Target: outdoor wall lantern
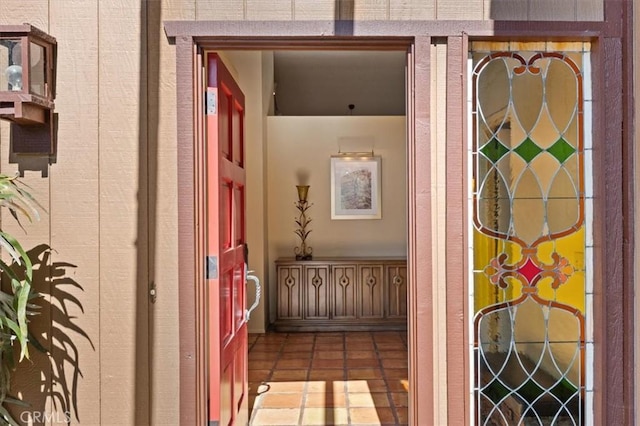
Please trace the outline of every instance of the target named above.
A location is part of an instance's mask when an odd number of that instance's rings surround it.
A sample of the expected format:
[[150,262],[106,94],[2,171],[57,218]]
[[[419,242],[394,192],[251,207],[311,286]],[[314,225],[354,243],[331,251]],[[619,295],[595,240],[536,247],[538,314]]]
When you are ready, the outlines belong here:
[[56,153],[56,122],[53,110],[56,93],[56,39],[43,31],[29,24],[20,25],[0,25],[0,118],[11,122],[10,154],[26,154],[49,155]]
[[[18,151],[36,152],[49,151],[52,144],[52,133],[55,89],[56,39],[30,24],[20,25],[0,25],[0,119],[12,121],[12,133],[23,135],[32,140],[40,140],[39,147],[27,147]],[[41,143],[46,137],[47,143]]]

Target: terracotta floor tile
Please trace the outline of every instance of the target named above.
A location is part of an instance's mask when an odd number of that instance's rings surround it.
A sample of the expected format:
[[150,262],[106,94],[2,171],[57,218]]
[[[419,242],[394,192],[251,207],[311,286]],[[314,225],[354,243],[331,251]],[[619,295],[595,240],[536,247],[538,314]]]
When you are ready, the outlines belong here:
[[356,379],[379,379],[383,378],[381,369],[369,368],[365,368],[361,369],[352,369],[347,371],[347,373],[349,380]]
[[376,352],[372,351],[350,350],[346,352],[347,355],[347,359],[377,359],[377,355]]
[[260,396],[257,402],[260,408],[294,408],[302,406],[302,393],[268,393]]
[[333,387],[332,382],[328,382],[324,380],[310,380],[306,382],[306,391],[309,393],[320,393],[331,392]]
[[409,420],[408,412],[408,408],[397,408],[396,410],[398,417],[399,424],[408,424]]
[[404,392],[393,392],[390,394],[393,402],[396,407],[408,407],[408,393]]
[[341,379],[339,380],[332,380],[328,381],[323,379],[319,380],[315,380],[307,381],[307,387],[306,389],[308,393],[318,393],[322,392],[335,393],[346,393],[346,384],[347,382]]
[[404,348],[406,345],[406,339],[402,338],[398,336],[383,336],[375,335],[374,337],[374,341],[378,344],[395,344],[400,348]]
[[348,412],[346,408],[305,408],[303,412],[302,425],[344,425],[348,424]]
[[254,411],[250,424],[254,426],[271,426],[276,425],[280,426],[297,425],[299,424],[300,408],[290,408],[288,409],[259,409]]
[[328,368],[337,369],[344,369],[344,360],[340,359],[314,359],[311,365],[314,369]]
[[387,384],[390,392],[401,392],[403,391],[408,392],[409,388],[408,381],[407,379],[403,379],[387,378]]
[[348,352],[353,351],[375,351],[376,349],[373,343],[355,342],[347,342],[346,349]]
[[311,363],[311,359],[297,359],[280,359],[276,365],[276,369],[308,369]]
[[397,379],[408,378],[408,369],[406,368],[387,368],[383,371],[385,371],[385,376],[389,379]]
[[251,370],[271,370],[275,365],[275,361],[269,360],[258,360],[250,359],[248,365],[248,369]]
[[282,343],[268,343],[259,341],[253,345],[250,349],[252,351],[257,351],[276,352],[280,351],[283,347]]
[[398,342],[382,342],[378,343],[377,341],[376,346],[379,351],[389,350],[394,351],[401,349],[404,349],[404,345],[402,343]]
[[355,425],[357,424],[364,425],[362,424],[372,425],[395,424],[395,417],[392,410],[389,408],[361,407],[363,408],[350,408],[349,411],[351,424]]
[[262,342],[277,343],[281,343],[288,340],[288,336],[286,334],[274,333],[270,333],[262,335],[261,335],[258,340]]
[[299,380],[303,381],[307,379],[308,370],[304,369],[291,369],[289,370],[275,370],[272,375],[271,379],[274,381],[288,381]]
[[300,393],[304,391],[305,385],[305,381],[271,381],[263,384],[266,390],[259,389],[258,393],[271,392],[285,393],[294,392]]
[[336,352],[340,351],[340,352],[344,350],[344,346],[342,342],[336,343],[320,343],[316,342],[314,348],[315,351],[336,351]]
[[396,359],[392,358],[390,359],[382,359],[382,364],[383,368],[407,368],[408,366],[408,360],[406,359]]
[[[312,356],[313,352],[309,351],[305,351],[303,352],[285,352],[281,353],[279,358],[282,359],[310,359]],[[251,353],[250,356],[251,358]]]
[[313,343],[300,343],[295,345],[291,344],[286,344],[282,347],[283,352],[302,352],[309,351],[313,350]]
[[343,359],[344,357],[344,353],[340,351],[316,351],[313,356],[314,358],[321,359]]
[[250,360],[274,360],[278,358],[278,354],[276,352],[262,351],[251,351],[250,350],[249,355]]
[[349,408],[357,407],[390,407],[390,402],[387,393],[377,392],[366,392],[362,393],[349,393],[348,396]]
[[328,381],[337,380],[344,380],[344,370],[340,369],[312,369],[309,373],[309,380],[324,380]]
[[393,332],[270,333],[249,337],[252,344],[249,355],[250,363],[249,403],[252,410],[250,426],[320,425],[363,426],[408,424],[408,389],[406,332]]
[[347,362],[347,368],[351,369],[352,368],[367,368],[378,367],[380,366],[380,362],[377,358],[375,359],[348,359]]
[[321,344],[341,344],[345,341],[344,340],[343,336],[328,336],[318,335],[315,340],[316,344],[316,345]]
[[[369,340],[373,339],[373,334],[370,332],[347,332],[349,333],[345,333],[345,338],[348,340],[364,340],[369,339]],[[376,334],[378,333],[373,333]]]
[[349,380],[347,383],[348,392],[387,392],[387,386],[385,381],[380,379],[372,379],[366,380]]
[[289,335],[289,336],[286,340],[286,344],[288,345],[293,344],[308,343],[312,343],[316,340],[314,335]]
[[249,370],[248,373],[248,381],[253,382],[257,382],[262,381],[268,378],[268,377],[271,372],[271,370],[262,369],[262,370],[258,369],[254,369],[256,370]]
[[325,393],[307,393],[304,403],[304,407],[346,407],[347,395],[348,394],[342,393],[323,392]]
[[408,359],[408,355],[406,350],[381,350],[379,351],[378,351],[380,358],[385,359]]

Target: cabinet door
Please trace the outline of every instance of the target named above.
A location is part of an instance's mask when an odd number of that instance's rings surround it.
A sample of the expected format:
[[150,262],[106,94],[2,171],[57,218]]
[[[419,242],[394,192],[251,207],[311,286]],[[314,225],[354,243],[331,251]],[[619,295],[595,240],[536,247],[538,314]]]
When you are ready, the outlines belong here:
[[356,287],[356,265],[334,265],[332,268],[332,310],[333,318],[338,319],[352,319],[356,318],[356,296],[357,292]]
[[278,309],[277,315],[279,319],[302,319],[302,284],[302,265],[279,265],[277,269],[278,297],[278,301],[277,305]]
[[316,266],[304,266],[305,289],[304,294],[304,315],[306,319],[329,319],[329,314],[328,306],[329,302],[329,269],[328,265]]
[[383,318],[384,314],[383,301],[383,278],[384,276],[383,265],[359,265],[358,270],[358,316],[361,318]]
[[387,296],[387,313],[389,318],[406,318],[407,314],[407,270],[406,265],[387,265],[386,270]]

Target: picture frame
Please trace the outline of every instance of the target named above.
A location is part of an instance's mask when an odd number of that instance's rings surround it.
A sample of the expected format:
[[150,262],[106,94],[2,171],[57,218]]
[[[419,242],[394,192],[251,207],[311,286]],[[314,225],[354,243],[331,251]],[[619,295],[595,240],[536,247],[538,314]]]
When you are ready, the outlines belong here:
[[332,156],[331,161],[331,219],[337,220],[346,219],[381,219],[381,158],[377,156],[358,157],[348,156]]

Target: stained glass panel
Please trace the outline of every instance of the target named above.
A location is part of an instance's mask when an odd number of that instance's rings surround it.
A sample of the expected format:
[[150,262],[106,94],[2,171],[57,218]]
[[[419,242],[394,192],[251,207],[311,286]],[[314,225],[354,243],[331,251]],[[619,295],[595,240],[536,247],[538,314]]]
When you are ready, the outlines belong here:
[[[589,281],[590,248],[590,201],[585,197],[592,192],[584,172],[590,170],[584,136],[588,130],[585,125],[585,104],[592,100],[582,92],[588,80],[588,43],[482,43],[471,43],[471,128],[472,227],[470,308],[474,314],[471,326],[473,425],[584,425],[592,409],[589,383],[592,376],[588,346],[592,340],[590,324],[592,299]],[[564,45],[567,51],[553,50]]]

